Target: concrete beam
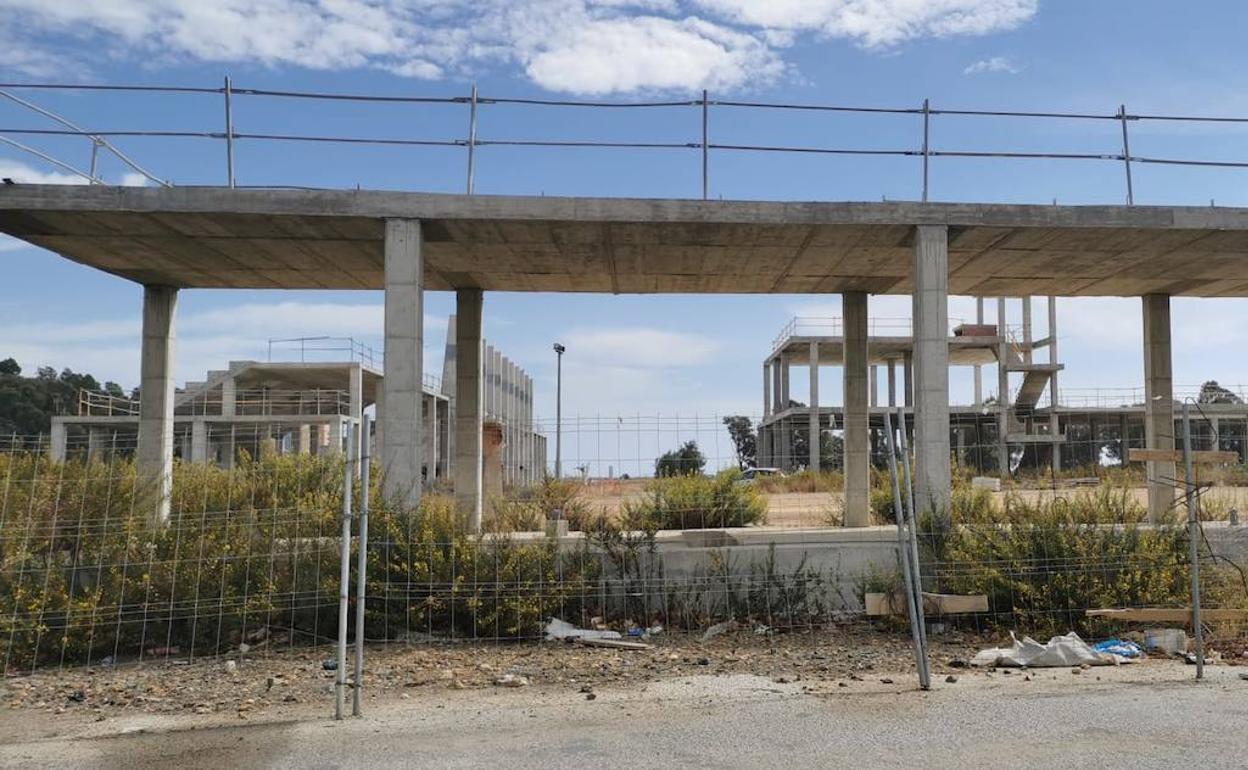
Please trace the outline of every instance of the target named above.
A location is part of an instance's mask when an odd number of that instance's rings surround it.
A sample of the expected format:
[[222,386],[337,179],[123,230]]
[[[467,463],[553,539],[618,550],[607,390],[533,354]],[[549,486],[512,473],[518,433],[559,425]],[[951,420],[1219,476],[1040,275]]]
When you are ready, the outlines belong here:
[[418,506],[421,496],[422,424],[423,326],[423,286],[422,235],[420,221],[408,219],[388,219],[385,228],[384,262],[385,266],[384,347],[386,374],[383,380],[384,411],[379,414],[384,442],[379,451],[383,494],[387,499],[409,507]]
[[154,495],[153,522],[160,524],[167,522],[170,512],[172,477],[174,410],[175,387],[173,373],[175,346],[175,319],[178,289],[166,286],[144,286],[140,389],[140,408],[137,453],[137,469],[140,479],[152,488]]
[[457,508],[468,515],[470,528],[477,532],[481,526],[483,483],[482,444],[484,394],[484,376],[483,369],[485,354],[482,337],[483,292],[478,289],[458,289],[456,293],[455,362],[455,414],[452,477]]
[[842,299],[844,339],[843,389],[844,393],[844,525],[848,527],[860,527],[869,525],[870,468],[869,391],[870,385],[868,339],[868,295],[864,292],[846,292]]
[[[1145,389],[1145,447],[1151,449],[1175,450],[1171,341],[1170,296],[1161,294],[1153,294],[1142,297]],[[1150,522],[1156,523],[1166,516],[1173,506],[1175,497],[1176,469],[1174,462],[1147,462],[1146,467]]]
[[915,228],[913,272],[915,280],[913,299],[915,379],[915,436],[914,440],[916,505],[921,513],[932,511],[947,518],[950,514],[951,489],[948,345],[948,242],[946,226],[926,225]]

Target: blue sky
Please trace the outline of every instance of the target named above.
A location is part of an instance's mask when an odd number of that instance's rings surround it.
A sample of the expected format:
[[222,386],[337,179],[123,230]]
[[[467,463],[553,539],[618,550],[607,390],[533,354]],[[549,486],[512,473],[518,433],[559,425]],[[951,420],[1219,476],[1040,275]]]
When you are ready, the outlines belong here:
[[[1248,116],[1247,5],[1206,1],[1197,12],[1172,2],[1111,0],[1096,3],[1019,0],[510,0],[101,0],[95,3],[0,0],[0,81],[218,86],[227,73],[239,88],[443,96],[464,95],[475,81],[484,96],[614,99],[689,99],[708,87],[712,98],[898,107],[1021,109],[1112,113],[1123,103],[1134,113]],[[681,297],[492,294],[487,297],[486,335],[536,377],[539,414],[553,413],[553,340],[566,343],[566,408],[570,414],[758,414],[761,363],[777,331],[795,314],[840,314],[837,296]],[[25,366],[71,367],[131,385],[137,376],[139,288],[12,241],[0,241],[7,279],[0,293],[0,355],[14,355]],[[381,295],[367,292],[186,292],[180,300],[178,378],[194,379],[228,360],[261,356],[268,336],[351,335],[379,345]],[[559,150],[492,146],[478,149],[477,193],[679,197],[700,195],[699,155],[695,150]],[[463,148],[388,148],[239,141],[238,182],[245,185],[291,185],[461,192],[466,172]],[[915,158],[845,158],[716,151],[711,158],[711,196],[729,199],[824,200],[916,199],[921,187]],[[933,200],[1089,203],[1123,202],[1122,166],[1116,162],[934,159],[931,194]],[[465,137],[468,111],[461,105],[380,105],[239,96],[235,131],[451,139]],[[697,142],[701,115],[692,107],[620,110],[485,105],[481,111],[479,138]],[[917,116],[766,112],[716,106],[710,111],[711,141],[725,143],[915,149],[921,133]],[[1059,318],[1066,387],[1133,387],[1142,383],[1138,300],[1063,300]],[[220,96],[21,91],[22,95],[86,127],[222,130]],[[1119,126],[1112,122],[934,117],[932,148],[1119,153]],[[1239,356],[1215,355],[1248,339],[1244,301],[1175,301],[1176,382],[1248,383],[1248,367]],[[1136,166],[1136,203],[1248,205],[1247,170]],[[1148,156],[1243,160],[1248,127],[1133,122],[1132,152]],[[221,142],[201,139],[119,139],[117,144],[155,174],[176,184],[222,184],[226,172]],[[21,181],[73,181],[36,157],[0,145],[0,172]],[[427,299],[427,367],[437,373],[451,295],[431,292]],[[15,137],[78,167],[87,165],[86,141]],[[0,127],[49,127],[47,119],[0,102]],[[110,183],[137,183],[128,169],[108,158],[100,169]],[[877,298],[873,313],[908,315],[905,298]],[[827,371],[824,397],[839,401],[839,371]],[[951,315],[973,317],[972,301],[953,298]],[[969,396],[969,372],[956,372],[955,395]],[[805,373],[795,373],[794,397],[805,398]]]

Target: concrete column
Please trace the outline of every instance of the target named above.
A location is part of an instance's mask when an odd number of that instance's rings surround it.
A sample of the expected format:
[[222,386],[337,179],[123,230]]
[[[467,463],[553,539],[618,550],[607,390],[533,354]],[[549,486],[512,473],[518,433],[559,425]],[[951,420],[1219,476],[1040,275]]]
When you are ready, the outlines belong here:
[[870,407],[874,408],[878,406],[878,382],[879,378],[877,365],[871,365],[869,368],[869,403]]
[[812,340],[809,344],[809,384],[810,396],[808,454],[808,468],[815,473],[820,470],[820,427],[819,404],[819,343]]
[[[1145,435],[1147,448],[1173,451],[1175,447],[1171,345],[1170,297],[1161,293],[1142,296],[1145,388]],[[1146,466],[1150,523],[1160,521],[1174,505],[1176,470],[1174,462],[1148,462]]]
[[1217,452],[1220,448],[1220,418],[1217,416],[1209,416],[1210,437],[1208,449]]
[[222,381],[222,405],[221,412],[222,416],[231,417],[236,416],[237,402],[237,392],[235,379],[231,376]]
[[887,382],[888,396],[887,400],[890,411],[894,410],[897,404],[896,360],[889,358],[887,365]]
[[201,419],[195,419],[191,425],[191,437],[189,458],[191,462],[200,463],[205,463],[208,459],[208,438],[207,423]]
[[1006,367],[1010,354],[1009,337],[1007,327],[1006,298],[998,297],[997,304],[998,345],[997,353],[998,365],[997,425],[998,429],[997,450],[999,467],[998,474],[1003,481],[1010,476],[1010,461],[1008,437],[1010,427],[1009,402],[1009,373]]
[[53,417],[50,430],[48,451],[51,460],[58,462],[64,462],[67,457],[67,429],[65,423]]
[[328,445],[324,454],[331,455],[339,455],[343,452],[344,438],[344,419],[340,417],[332,420],[328,425]]
[[[1056,325],[1056,300],[1055,296],[1048,296],[1048,322],[1047,320],[1049,361],[1054,364],[1059,363]],[[1058,373],[1054,372],[1050,378],[1050,395],[1051,399],[1050,426],[1050,434],[1055,435],[1060,434],[1060,421],[1058,413],[1059,401],[1059,388]],[[1062,466],[1062,444],[1055,442],[1052,446],[1052,467],[1054,471],[1060,471]],[[1099,454],[1094,458],[1094,462],[1099,462]]]
[[[982,395],[982,366],[976,364],[973,369],[973,404],[977,409],[982,407],[983,398]],[[976,325],[983,325],[984,321],[984,299],[981,297],[976,297]]]
[[910,408],[913,404],[914,389],[913,386],[913,352],[908,352],[903,355],[903,405]]
[[[783,417],[780,424],[780,438],[781,444],[779,452],[780,467],[787,471],[793,471],[797,459],[793,456],[792,421],[789,417]],[[791,397],[790,385],[791,379],[791,363],[787,355],[778,358],[780,373],[780,409],[782,413],[790,409]]]
[[947,227],[924,225],[916,227],[914,250],[914,280],[913,313],[915,328],[915,435],[914,442],[917,512],[933,512],[948,517],[950,513],[951,472],[950,461],[949,358],[948,335],[948,272]]
[[90,462],[100,461],[104,459],[104,444],[106,435],[103,429],[92,427],[88,427],[87,432],[87,460]]
[[137,458],[137,469],[140,479],[152,486],[154,493],[153,522],[161,525],[168,520],[171,500],[175,385],[173,375],[177,289],[163,286],[145,286],[142,330],[140,400]]
[[869,407],[868,295],[864,292],[847,292],[842,295],[843,328],[844,456],[844,525],[848,527],[868,526],[869,522],[870,463]]
[[439,477],[438,467],[440,455],[439,447],[440,437],[438,407],[438,399],[430,396],[430,421],[428,434],[433,439],[429,442],[431,451],[428,463],[428,478],[430,483],[436,482]]
[[771,366],[770,361],[763,362],[763,417],[765,418],[771,415],[773,404],[772,400],[771,373]]
[[310,425],[305,424],[298,427],[297,440],[297,445],[296,450],[298,454],[303,455],[310,454],[311,450],[312,436],[311,438],[312,431]]
[[471,530],[476,531],[480,529],[482,509],[482,443],[484,383],[483,378],[484,354],[482,335],[483,292],[479,289],[458,289],[456,293],[457,317],[455,344],[456,354],[454,449],[452,476],[456,503],[459,509],[468,515]]
[[385,265],[384,350],[386,372],[383,380],[384,410],[377,417],[383,428],[384,443],[379,448],[383,496],[411,508],[419,504],[421,493],[422,428],[421,401],[423,393],[423,272],[422,235],[419,220],[391,219],[386,221],[384,256]]

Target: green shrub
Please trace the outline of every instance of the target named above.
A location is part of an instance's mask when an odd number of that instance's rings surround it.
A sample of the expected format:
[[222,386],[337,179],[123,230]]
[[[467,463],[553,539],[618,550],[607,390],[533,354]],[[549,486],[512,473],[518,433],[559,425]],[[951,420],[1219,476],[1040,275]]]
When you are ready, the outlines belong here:
[[640,523],[652,529],[684,529],[740,527],[764,523],[766,519],[766,502],[754,485],[741,483],[741,472],[736,470],[724,470],[712,477],[694,476],[659,478],[648,484],[646,495],[641,500],[626,502],[623,507],[623,520]]
[[1183,526],[1140,526],[1147,513],[1125,489],[1104,488],[1077,493],[1073,498],[1031,502],[1010,494],[1002,511],[973,494],[955,502],[952,525],[930,515],[923,518],[920,539],[926,581],[932,590],[960,594],[987,594],[992,617],[1034,635],[1073,629],[1095,634],[1098,628],[1083,615],[1088,608],[1146,606],[1186,606],[1188,602],[1188,539]]
[[[0,652],[4,667],[96,661],[107,656],[220,654],[245,639],[317,644],[336,635],[343,467],[340,459],[294,456],[243,459],[232,471],[201,464],[175,464],[171,515],[166,525],[152,525],[153,496],[138,484],[132,462],[59,464],[33,455],[0,455]],[[375,484],[371,496],[367,633],[372,638],[397,638],[414,631],[452,636],[529,637],[538,634],[542,617],[555,613],[574,622],[586,621],[585,597],[594,595],[600,562],[577,550],[559,553],[551,540],[528,542],[472,534],[448,497],[428,494],[417,511],[382,505]]]
[[570,530],[582,530],[592,525],[593,514],[587,502],[582,499],[584,483],[574,479],[559,479],[547,476],[539,484],[516,489],[510,497],[495,499],[490,502],[490,510],[483,523],[485,531],[498,532],[544,531],[546,522],[554,511],[559,511],[568,524]]

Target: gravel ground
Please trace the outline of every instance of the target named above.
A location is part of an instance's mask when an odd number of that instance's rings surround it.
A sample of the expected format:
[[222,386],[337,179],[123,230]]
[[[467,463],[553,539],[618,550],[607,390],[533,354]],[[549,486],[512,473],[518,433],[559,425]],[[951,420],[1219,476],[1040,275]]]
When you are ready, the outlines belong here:
[[[1248,731],[1248,682],[1238,677],[1248,667],[1211,665],[1206,683],[1192,682],[1193,667],[1158,659],[1116,668],[973,671],[954,665],[991,640],[946,635],[934,645],[935,688],[919,692],[904,634],[879,632],[864,624],[849,624],[825,630],[760,636],[742,629],[705,642],[689,637],[658,638],[650,651],[624,651],[560,644],[432,645],[371,651],[364,719],[330,720],[333,674],[320,668],[327,650],[310,650],[243,660],[76,669],[9,678],[0,717],[0,767],[352,767],[583,767],[590,765],[769,767],[994,767],[1032,765],[1152,768],[1199,763],[1203,768],[1242,767]],[[529,683],[518,688],[495,684],[508,673]]]

